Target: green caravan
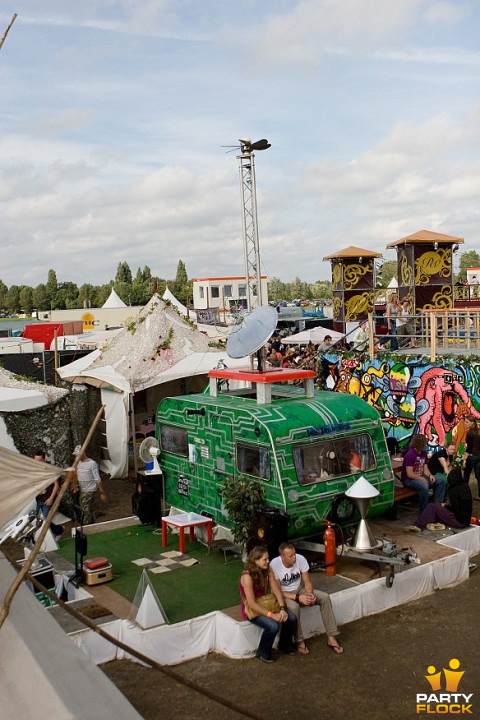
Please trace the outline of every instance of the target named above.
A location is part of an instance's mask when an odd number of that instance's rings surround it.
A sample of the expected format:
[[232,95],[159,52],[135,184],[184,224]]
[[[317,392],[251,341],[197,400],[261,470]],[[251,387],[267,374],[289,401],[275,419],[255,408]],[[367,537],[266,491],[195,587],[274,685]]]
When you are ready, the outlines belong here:
[[[210,371],[210,386],[206,393],[164,398],[158,407],[156,429],[161,451],[159,459],[164,476],[166,502],[181,511],[208,514],[217,524],[229,526],[229,519],[222,502],[222,490],[226,478],[253,478],[264,486],[267,507],[287,513],[290,537],[306,537],[320,531],[323,519],[349,523],[360,517],[344,494],[362,475],[380,492],[369,508],[369,518],[384,513],[393,505],[394,479],[379,413],[359,397],[327,391],[314,391],[312,371],[277,370],[267,374],[223,369]],[[239,379],[248,387],[229,391],[228,385]],[[303,388],[291,383],[303,383]]]

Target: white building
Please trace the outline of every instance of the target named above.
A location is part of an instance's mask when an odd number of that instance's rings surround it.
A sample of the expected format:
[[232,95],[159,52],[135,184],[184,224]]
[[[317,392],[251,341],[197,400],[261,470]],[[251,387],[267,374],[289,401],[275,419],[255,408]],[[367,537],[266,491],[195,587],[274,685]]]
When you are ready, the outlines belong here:
[[[232,277],[221,277],[199,278],[193,280],[193,304],[196,312],[209,309],[218,311],[220,320],[225,320],[232,311],[247,307],[247,286],[245,276],[236,276]],[[268,296],[267,275],[261,275],[261,287],[263,304],[268,303]]]

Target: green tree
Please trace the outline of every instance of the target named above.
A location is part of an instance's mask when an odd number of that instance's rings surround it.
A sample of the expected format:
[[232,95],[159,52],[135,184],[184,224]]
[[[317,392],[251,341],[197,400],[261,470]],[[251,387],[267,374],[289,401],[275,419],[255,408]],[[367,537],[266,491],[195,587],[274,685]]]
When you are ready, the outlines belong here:
[[460,279],[466,282],[467,276],[467,269],[471,267],[480,267],[480,256],[477,251],[473,250],[464,252],[460,255],[459,262],[459,271],[458,275],[456,279]]
[[7,286],[4,282],[0,280],[0,309],[5,309],[6,307],[6,300],[8,291],[8,287]]
[[277,302],[283,300],[285,296],[285,285],[279,278],[273,277],[268,283],[268,297],[270,301]]
[[127,305],[132,305],[132,283],[122,282],[118,282],[116,281],[114,285],[114,289],[123,302]]
[[95,287],[88,283],[84,283],[86,284],[81,285],[78,292],[78,297],[77,299],[78,307],[89,308],[87,307],[92,307],[92,300],[94,296],[95,292]]
[[28,286],[21,286],[19,294],[19,298],[22,311],[27,314],[31,314],[32,310],[34,306],[33,295],[33,289]]
[[20,294],[19,287],[13,284],[8,290],[6,297],[6,309],[11,313],[18,313],[20,310]]
[[175,281],[176,284],[181,286],[188,282],[188,277],[185,265],[183,261],[179,260],[177,265],[177,269]]
[[312,287],[312,295],[313,299],[332,299],[332,283],[329,281],[321,281],[319,280],[314,283]]
[[387,288],[389,284],[393,277],[397,277],[397,261],[385,261],[381,266],[381,282],[380,287]]
[[125,261],[119,263],[117,269],[115,280],[115,285],[121,283],[132,284],[132,273],[128,263]]
[[184,261],[180,260],[178,262],[176,276],[175,280],[172,285],[173,285],[172,290],[174,294],[182,303],[186,302],[187,298],[192,298],[193,291],[192,289],[193,283],[189,281]]
[[78,301],[78,288],[76,284],[70,281],[59,283],[58,288],[53,300],[52,307],[54,309],[73,309],[77,307]]
[[112,289],[113,283],[109,283],[101,286],[97,286],[94,288],[94,292],[92,296],[92,307],[98,308],[102,307],[108,298]]
[[51,269],[48,272],[47,282],[46,287],[47,291],[47,295],[49,303],[52,304],[54,300],[56,293],[58,289],[58,285],[57,278],[55,270]]
[[33,290],[33,304],[36,309],[41,311],[50,310],[50,303],[48,295],[47,288],[45,284],[41,283]]

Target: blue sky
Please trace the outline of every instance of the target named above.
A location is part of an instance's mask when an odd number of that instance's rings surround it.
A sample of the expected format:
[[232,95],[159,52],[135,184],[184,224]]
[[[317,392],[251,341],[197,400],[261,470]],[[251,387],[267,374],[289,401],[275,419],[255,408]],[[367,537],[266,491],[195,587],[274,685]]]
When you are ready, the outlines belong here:
[[147,264],[158,277],[174,278],[179,258],[185,262],[189,277],[237,275],[244,271],[241,206],[237,155],[221,146],[235,144],[240,137],[267,138],[273,147],[255,155],[262,271],[288,282],[298,275],[309,282],[330,278],[330,265],[321,258],[351,244],[384,253],[385,260],[396,259],[385,245],[423,228],[465,238],[463,250],[480,249],[480,4],[475,0],[207,0],[17,0],[9,7],[8,0],[0,8],[0,36],[15,12],[19,14],[0,52],[0,279],[8,285],[46,282],[48,268],[55,268],[59,281],[103,283],[114,277],[118,262],[126,260],[134,272]]

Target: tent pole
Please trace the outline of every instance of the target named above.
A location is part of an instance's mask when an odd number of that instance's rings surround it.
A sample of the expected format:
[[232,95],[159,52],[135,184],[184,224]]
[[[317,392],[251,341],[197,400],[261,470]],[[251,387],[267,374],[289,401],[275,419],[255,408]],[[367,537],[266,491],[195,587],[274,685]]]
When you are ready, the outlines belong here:
[[136,442],[135,414],[134,409],[134,394],[132,391],[129,395],[129,400],[130,430],[132,435],[133,449],[134,468],[135,476],[135,480],[137,479],[138,471],[138,464]]

